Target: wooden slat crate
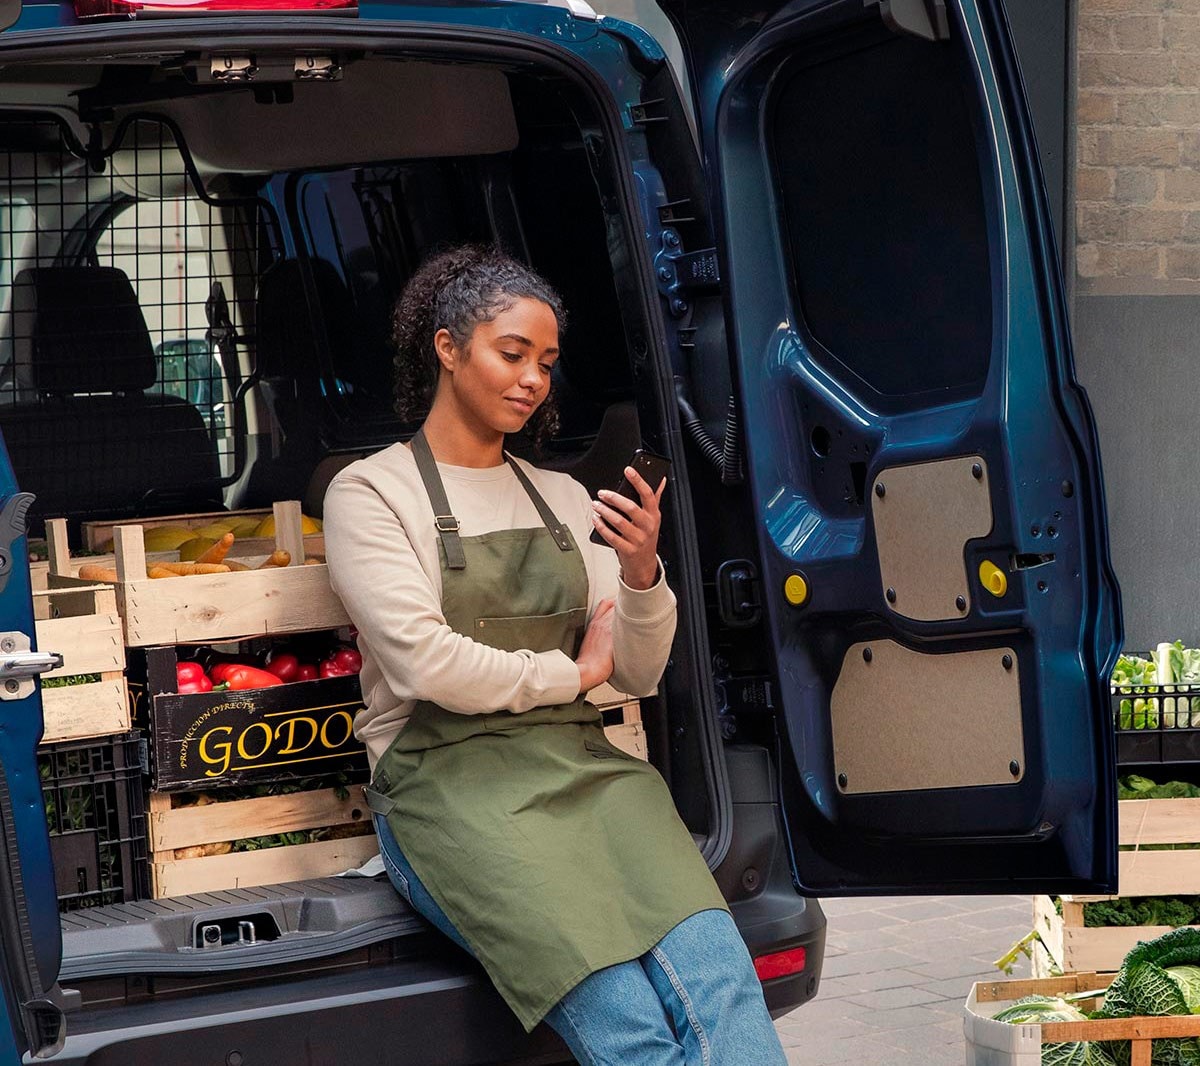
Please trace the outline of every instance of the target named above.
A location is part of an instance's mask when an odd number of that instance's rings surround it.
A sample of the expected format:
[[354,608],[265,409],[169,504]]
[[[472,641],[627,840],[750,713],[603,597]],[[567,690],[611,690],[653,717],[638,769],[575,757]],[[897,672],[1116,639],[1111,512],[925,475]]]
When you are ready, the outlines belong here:
[[[1119,852],[1120,898],[1200,895],[1200,849],[1159,851],[1141,850],[1150,845],[1173,844],[1200,844],[1200,799],[1119,800],[1119,845],[1136,849]],[[1170,929],[1162,926],[1135,926],[1090,928],[1084,927],[1083,904],[1114,897],[1095,896],[1063,896],[1063,914],[1057,915],[1050,897],[1035,898],[1035,924],[1054,962],[1065,972],[1117,969],[1127,952],[1139,942],[1155,938]]]
[[[301,532],[299,503],[290,501],[275,504],[276,546],[289,551],[292,561],[289,567],[162,579],[149,579],[142,530],[140,525],[120,525],[114,528],[117,605],[124,622],[126,644],[131,648],[160,644],[225,642],[254,636],[286,634],[338,628],[350,624],[339,598],[333,593],[326,564],[304,565],[306,542]],[[65,524],[54,518],[47,523],[51,559],[49,582],[52,587],[69,587],[79,584],[76,574],[80,560],[68,560]]]
[[[1029,995],[1052,996],[1104,991],[1113,980],[1114,974],[1087,972],[1051,979],[981,982],[975,984],[966,1002],[964,1025],[967,1066],[1040,1066],[1043,1046],[1056,1043],[1107,1041],[1130,1041],[1131,1066],[1151,1066],[1155,1040],[1200,1037],[1200,1016],[1141,1017],[1014,1025],[995,1021],[992,1015],[1004,1005]],[[1095,1009],[1103,996],[1077,1001],[1078,1009],[1087,1012]]]
[[[195,513],[118,522],[91,522],[83,524],[82,531],[84,546],[88,551],[108,553],[101,556],[84,556],[78,562],[100,562],[105,559],[112,560],[115,549],[115,529],[119,526],[139,526],[144,533],[149,530],[166,526],[176,526],[199,529],[212,523],[234,519],[264,519],[272,515],[272,508],[263,508],[224,512]],[[238,537],[228,556],[234,558],[245,558],[269,555],[276,547],[274,537]],[[324,557],[324,541],[323,532],[303,536],[305,555]],[[154,557],[178,558],[176,553],[156,553]]]
[[42,687],[44,742],[90,737],[127,732],[130,728],[130,714],[125,675],[126,664],[121,623],[117,610],[115,591],[108,585],[94,585],[65,590],[34,591],[37,643],[39,649],[63,654],[64,666],[42,675],[43,680],[82,674],[99,674],[99,681],[62,687]]
[[186,528],[198,528],[217,520],[240,518],[264,519],[272,513],[271,508],[247,509],[248,510],[177,514],[119,522],[107,521],[83,522],[82,527],[83,546],[90,551],[111,551],[115,527],[119,525],[140,525],[143,529],[160,528],[166,526],[178,526]]
[[606,682],[588,692],[588,700],[600,710],[604,718],[606,736],[610,742],[628,754],[643,760],[648,760],[646,735],[642,721],[640,703],[636,697],[619,691]]
[[186,850],[243,839],[317,828],[370,825],[370,817],[359,786],[350,786],[342,798],[335,788],[250,799],[218,801],[201,806],[180,807],[181,796],[150,793],[150,836],[152,895],[158,898],[330,876],[360,865],[379,851],[373,831],[364,835],[249,851],[188,857]]

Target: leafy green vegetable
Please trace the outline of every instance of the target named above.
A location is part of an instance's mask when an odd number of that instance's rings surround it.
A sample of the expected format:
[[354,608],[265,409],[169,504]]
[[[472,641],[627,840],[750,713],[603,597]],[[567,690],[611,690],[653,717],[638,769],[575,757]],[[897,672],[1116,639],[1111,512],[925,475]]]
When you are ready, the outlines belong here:
[[[1184,928],[1174,930],[1154,940],[1140,943],[1127,954],[1121,968],[1105,995],[1103,1006],[1093,1017],[1110,1018],[1145,1016],[1185,1015],[1192,1012],[1180,983],[1188,983],[1186,973],[1200,965],[1200,929]],[[1151,1066],[1200,1066],[1200,1041],[1194,1038],[1155,1041]],[[1099,1045],[1120,1066],[1128,1066],[1131,1054],[1128,1042],[1111,1042]],[[1177,979],[1171,972],[1180,967],[1181,975]]]
[[77,674],[45,679],[41,681],[41,687],[48,688],[64,687],[96,683],[102,680],[100,673],[92,674]]
[[[995,1015],[995,1020],[1014,1024],[1085,1021],[1089,1017],[1061,997],[1030,996],[1016,1001]],[[1042,1066],[1111,1066],[1112,1060],[1098,1045],[1081,1042],[1043,1044],[1041,1058]]]
[[[1148,693],[1157,693],[1157,667],[1154,661],[1134,656],[1122,655],[1118,660],[1111,678],[1111,685],[1117,689],[1132,687],[1145,688]],[[1123,730],[1138,729],[1157,729],[1159,725],[1158,701],[1142,698],[1120,700],[1118,715],[1118,727]]]
[[1166,970],[1167,975],[1176,983],[1184,997],[1190,1013],[1195,1014],[1200,1013],[1200,966],[1192,965],[1185,965],[1172,967]]
[[1173,928],[1200,924],[1200,896],[1183,897],[1149,897],[1121,898],[1084,904],[1084,925],[1090,928],[1118,926],[1168,926]]

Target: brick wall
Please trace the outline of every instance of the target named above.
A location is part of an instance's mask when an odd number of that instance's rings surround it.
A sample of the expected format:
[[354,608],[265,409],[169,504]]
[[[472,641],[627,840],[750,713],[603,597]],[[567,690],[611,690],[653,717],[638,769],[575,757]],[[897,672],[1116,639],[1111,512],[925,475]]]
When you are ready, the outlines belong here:
[[1200,0],[1078,0],[1078,47],[1076,233],[1077,291],[1084,293],[1200,293]]

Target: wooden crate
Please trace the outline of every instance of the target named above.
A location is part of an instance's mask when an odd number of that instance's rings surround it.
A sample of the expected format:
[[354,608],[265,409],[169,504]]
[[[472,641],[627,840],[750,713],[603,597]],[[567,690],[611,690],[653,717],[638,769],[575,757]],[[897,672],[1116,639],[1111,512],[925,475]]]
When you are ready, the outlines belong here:
[[183,807],[181,797],[151,792],[149,812],[152,896],[159,898],[324,877],[358,866],[377,853],[379,847],[373,831],[360,836],[201,857],[177,857],[183,849],[316,828],[370,825],[370,816],[359,786],[350,786],[342,799],[335,788],[250,799],[220,801],[201,806]]
[[81,523],[83,546],[90,551],[111,551],[114,547],[114,528],[123,525],[138,525],[145,529],[173,526],[188,528],[199,528],[214,521],[233,518],[247,518],[264,519],[273,512],[270,508],[180,514],[122,521],[94,521]]
[[[1147,851],[1145,846],[1163,844],[1200,844],[1200,799],[1119,800],[1119,845],[1135,849],[1119,852],[1119,898],[1200,895],[1200,849],[1172,851]],[[1170,930],[1165,926],[1084,927],[1083,904],[1115,897],[1079,895],[1063,897],[1063,915],[1056,914],[1053,902],[1048,896],[1035,898],[1035,924],[1051,956],[1064,973],[1118,968],[1125,954],[1139,942],[1150,940]]]
[[43,680],[82,674],[99,674],[99,681],[63,687],[42,687],[44,727],[43,742],[82,738],[127,732],[130,728],[130,713],[125,674],[126,663],[121,622],[117,611],[115,590],[109,585],[86,585],[71,589],[34,591],[37,644],[39,649],[63,654],[64,666],[42,675]]
[[366,748],[353,735],[353,719],[363,705],[358,675],[349,675],[247,690],[180,694],[176,691],[177,648],[171,645],[132,652],[130,687],[135,724],[150,730],[153,788],[164,793],[288,780],[324,773],[366,771]]
[[[306,547],[301,531],[299,503],[292,501],[275,504],[276,529],[275,545],[290,552],[292,562],[289,567],[163,579],[149,579],[141,525],[119,525],[114,528],[117,605],[124,623],[126,645],[132,647],[182,643],[217,643],[264,635],[277,635],[338,628],[350,624],[343,605],[331,588],[326,564],[303,565]],[[76,576],[80,560],[69,560],[65,523],[58,518],[47,521],[50,556],[50,586],[68,588],[81,583]]]
[[1151,1066],[1154,1042],[1158,1040],[1200,1037],[1200,1016],[1193,1015],[1107,1019],[1015,1025],[995,1021],[992,1015],[1005,1005],[1030,995],[1055,996],[1097,991],[1101,995],[1076,1002],[1076,1006],[1085,1013],[1095,1010],[1115,975],[1111,973],[1087,972],[1046,979],[976,982],[965,1004],[966,1066],[1041,1066],[1041,1048],[1047,1044],[1104,1041],[1131,1041],[1131,1066]]

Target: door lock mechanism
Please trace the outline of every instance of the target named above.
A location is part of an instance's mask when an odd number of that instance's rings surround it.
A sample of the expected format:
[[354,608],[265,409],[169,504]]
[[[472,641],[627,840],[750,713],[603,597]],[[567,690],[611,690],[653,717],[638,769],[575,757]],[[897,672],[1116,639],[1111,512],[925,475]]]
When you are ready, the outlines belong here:
[[64,660],[60,653],[30,650],[30,638],[21,632],[0,632],[0,700],[17,700],[27,698],[33,691],[35,678],[42,674],[63,667]]

